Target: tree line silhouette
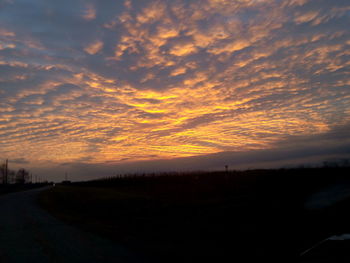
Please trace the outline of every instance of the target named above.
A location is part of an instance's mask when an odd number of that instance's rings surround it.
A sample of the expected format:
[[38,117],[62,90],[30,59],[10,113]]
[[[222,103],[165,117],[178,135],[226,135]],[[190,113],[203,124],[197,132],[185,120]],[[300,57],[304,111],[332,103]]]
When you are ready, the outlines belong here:
[[31,183],[32,181],[32,176],[29,171],[23,168],[21,168],[17,171],[9,169],[8,163],[7,159],[4,163],[0,164],[0,184],[6,185],[9,184],[20,184]]

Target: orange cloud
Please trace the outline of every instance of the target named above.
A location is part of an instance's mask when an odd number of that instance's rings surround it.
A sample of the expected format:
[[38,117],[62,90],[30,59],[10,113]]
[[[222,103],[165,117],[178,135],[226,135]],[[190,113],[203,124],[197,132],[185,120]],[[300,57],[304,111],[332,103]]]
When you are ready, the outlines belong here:
[[299,16],[295,17],[294,21],[298,24],[309,22],[317,18],[318,15],[319,17],[319,13],[316,11],[309,11],[311,12],[300,14]]
[[17,46],[15,44],[11,43],[2,43],[0,40],[0,50],[9,49],[13,49]]
[[180,67],[178,68],[177,68],[171,72],[170,76],[176,76],[181,75],[186,73],[187,69],[184,67]]
[[93,55],[97,53],[102,49],[104,45],[102,41],[96,41],[90,44],[86,47],[85,46],[84,51],[90,54],[91,55]]
[[15,33],[4,28],[0,28],[0,36],[5,37],[15,37],[16,34]]
[[197,51],[197,49],[193,43],[184,43],[182,44],[178,44],[172,47],[169,53],[176,56],[186,56]]
[[153,1],[146,7],[141,11],[143,12],[138,13],[136,17],[136,21],[142,24],[151,23],[161,18],[164,14],[166,8],[165,4],[161,1]]
[[89,21],[92,20],[94,20],[96,17],[96,11],[95,7],[91,4],[88,4],[85,8],[84,12],[83,10],[82,18]]
[[210,48],[210,52],[214,54],[218,54],[226,52],[233,53],[233,52],[241,50],[249,46],[250,44],[247,40],[241,39],[238,40],[224,45],[225,46],[219,47],[215,47],[211,49]]

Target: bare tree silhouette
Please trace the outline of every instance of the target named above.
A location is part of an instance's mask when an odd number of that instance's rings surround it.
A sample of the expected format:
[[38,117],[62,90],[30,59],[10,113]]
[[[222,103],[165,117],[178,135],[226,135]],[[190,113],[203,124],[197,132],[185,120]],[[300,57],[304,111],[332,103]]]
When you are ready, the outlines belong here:
[[20,168],[16,174],[16,176],[15,180],[17,184],[23,184],[27,182],[28,182],[30,177],[28,176],[30,175],[29,171],[26,170],[22,168],[21,170]]

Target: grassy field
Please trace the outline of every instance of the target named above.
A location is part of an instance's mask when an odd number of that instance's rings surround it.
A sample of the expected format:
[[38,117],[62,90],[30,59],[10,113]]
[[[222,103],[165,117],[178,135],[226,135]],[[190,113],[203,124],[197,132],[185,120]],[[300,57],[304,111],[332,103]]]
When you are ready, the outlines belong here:
[[350,168],[324,168],[320,169],[258,170],[240,172],[196,173],[181,175],[111,179],[87,182],[55,187],[42,193],[39,200],[43,207],[57,217],[69,223],[111,239],[131,249],[153,262],[201,262],[205,260],[212,260],[216,262],[226,262],[230,261],[247,262],[266,259],[276,262],[293,262],[303,250],[328,235],[350,231],[349,200],[345,200],[329,208],[312,211],[304,209],[305,200],[312,194],[333,184],[350,184],[347,178]]

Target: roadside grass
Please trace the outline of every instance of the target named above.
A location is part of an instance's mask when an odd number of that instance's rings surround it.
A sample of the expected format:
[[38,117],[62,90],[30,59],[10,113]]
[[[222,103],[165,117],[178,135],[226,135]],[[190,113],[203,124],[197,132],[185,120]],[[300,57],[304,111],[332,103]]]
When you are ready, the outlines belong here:
[[344,200],[339,206],[323,211],[310,212],[305,210],[303,206],[305,199],[315,191],[344,179],[350,169],[291,169],[289,170],[264,170],[243,172],[190,174],[178,176],[140,177],[75,183],[68,186],[59,185],[41,193],[39,200],[41,205],[55,216],[66,222],[111,239],[124,245],[154,262],[200,262],[210,260],[218,262],[236,261],[243,262],[266,259],[278,262],[292,262],[300,252],[321,238],[341,229],[340,225],[334,227],[338,219],[333,214],[342,215],[343,228],[349,218],[346,212],[350,202]]

